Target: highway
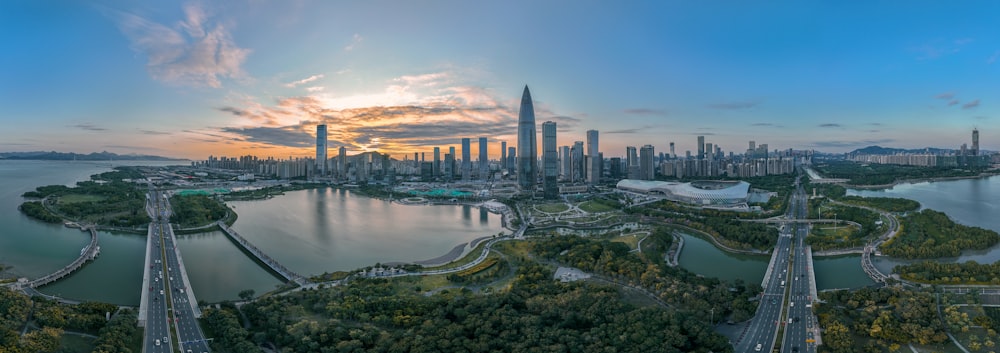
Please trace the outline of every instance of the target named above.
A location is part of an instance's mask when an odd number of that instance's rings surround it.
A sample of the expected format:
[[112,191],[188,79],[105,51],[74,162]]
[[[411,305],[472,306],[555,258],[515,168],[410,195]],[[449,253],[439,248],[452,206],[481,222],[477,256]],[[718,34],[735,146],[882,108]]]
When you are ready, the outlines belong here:
[[[171,342],[169,338],[170,329],[167,303],[165,299],[165,281],[159,276],[162,270],[163,254],[161,241],[153,241],[154,245],[150,252],[150,267],[145,269],[149,272],[150,284],[147,289],[149,298],[147,310],[147,318],[143,346],[143,352],[173,352]],[[162,238],[162,223],[154,222],[150,225],[153,229],[152,234]]]
[[[780,232],[775,248],[775,258],[774,268],[770,273],[770,278],[767,282],[767,286],[764,290],[756,313],[747,329],[735,347],[737,352],[769,352],[773,349],[778,328],[782,319],[785,287],[788,276],[787,270],[789,265],[790,249],[792,238],[791,227],[785,227]],[[790,205],[789,210],[795,208]]]
[[[806,248],[805,239],[809,232],[809,224],[795,224],[790,227],[794,233],[792,251],[791,278],[789,282],[789,292],[787,308],[788,314],[785,320],[785,328],[783,336],[782,352],[789,352],[793,353],[806,352],[812,353],[816,352],[815,337],[818,333],[818,327],[816,319],[812,313],[811,304],[815,298],[811,297],[810,269],[807,264],[805,251],[810,251]],[[792,216],[799,219],[807,217],[807,197],[801,185],[797,185],[790,208],[794,208]]]
[[[158,192],[151,192],[157,214],[154,220],[154,235],[158,237],[152,252],[150,275],[154,280],[150,289],[153,299],[148,314],[145,339],[143,348],[145,352],[171,352],[174,345],[178,346],[183,353],[194,352],[211,352],[199,326],[182,277],[182,268],[174,241],[173,233],[169,223],[170,209],[168,199]],[[172,324],[176,336],[169,332]],[[160,345],[156,344],[159,339]],[[179,339],[176,343],[175,338]]]

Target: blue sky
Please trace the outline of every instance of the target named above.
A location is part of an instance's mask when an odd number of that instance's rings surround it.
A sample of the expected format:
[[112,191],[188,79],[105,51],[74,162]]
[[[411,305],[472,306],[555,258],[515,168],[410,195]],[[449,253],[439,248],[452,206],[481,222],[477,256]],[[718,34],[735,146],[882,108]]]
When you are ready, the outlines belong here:
[[330,146],[347,146],[350,151],[380,150],[396,156],[459,144],[461,137],[490,137],[490,155],[499,155],[499,140],[515,144],[517,107],[523,85],[531,86],[538,122],[557,121],[560,146],[585,139],[585,130],[598,129],[604,156],[623,155],[625,146],[651,144],[660,152],[676,141],[678,153],[694,149],[697,134],[728,151],[742,152],[750,139],[777,149],[791,148],[843,152],[873,144],[911,148],[930,146],[952,148],[970,142],[970,130],[980,128],[982,149],[1000,150],[997,100],[1000,95],[1000,33],[995,25],[1000,2],[825,2],[777,1],[768,3],[667,1],[629,2],[549,1],[247,1],[138,2],[130,1],[5,1],[0,7],[0,151],[52,150],[132,152],[201,159],[210,155],[311,156],[316,123],[330,124]]

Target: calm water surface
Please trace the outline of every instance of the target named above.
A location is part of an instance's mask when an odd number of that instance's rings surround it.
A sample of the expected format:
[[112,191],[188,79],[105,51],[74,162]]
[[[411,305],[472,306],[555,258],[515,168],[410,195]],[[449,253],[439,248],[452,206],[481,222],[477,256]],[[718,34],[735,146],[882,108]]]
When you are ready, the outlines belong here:
[[[848,195],[854,195],[870,197],[895,197],[912,199],[921,203],[922,207],[944,212],[958,223],[985,228],[1000,232],[1000,175],[987,178],[905,184],[897,185],[889,189],[877,190],[847,190]],[[972,260],[981,263],[992,263],[1000,260],[1000,244],[989,249],[964,251],[960,257],[937,259],[942,262],[963,262]],[[887,271],[896,265],[911,262],[882,256],[876,264],[880,270]]]
[[385,262],[409,262],[431,259],[444,255],[457,245],[485,236],[491,236],[503,231],[500,215],[489,213],[476,207],[448,205],[439,206],[403,205],[357,195],[348,190],[325,188],[290,192],[285,195],[266,200],[230,202],[240,216],[234,226],[239,233],[288,268],[304,275],[354,269]]

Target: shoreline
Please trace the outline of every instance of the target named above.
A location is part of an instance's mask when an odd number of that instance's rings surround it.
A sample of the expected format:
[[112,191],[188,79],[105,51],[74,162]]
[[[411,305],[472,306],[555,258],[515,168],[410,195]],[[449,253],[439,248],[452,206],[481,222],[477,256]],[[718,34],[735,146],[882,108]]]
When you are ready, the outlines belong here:
[[1000,176],[1000,172],[994,172],[992,173],[980,173],[979,175],[971,176],[939,177],[909,179],[899,180],[889,184],[869,185],[853,185],[845,183],[837,183],[840,185],[848,189],[875,190],[889,189],[895,186],[905,184],[914,184],[927,182],[929,183],[945,181],[980,179],[985,179],[996,176]]

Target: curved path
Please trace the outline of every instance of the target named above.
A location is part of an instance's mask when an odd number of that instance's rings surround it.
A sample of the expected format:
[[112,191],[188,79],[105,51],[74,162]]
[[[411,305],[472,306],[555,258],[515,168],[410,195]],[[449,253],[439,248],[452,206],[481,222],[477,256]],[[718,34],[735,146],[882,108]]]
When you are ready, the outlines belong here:
[[98,244],[98,238],[96,230],[93,225],[87,225],[80,229],[83,231],[88,231],[91,237],[91,241],[86,247],[82,249],[79,257],[68,265],[55,272],[34,280],[27,282],[26,287],[35,288],[54,282],[70,274],[83,266],[87,262],[97,257],[100,252],[100,247]]

